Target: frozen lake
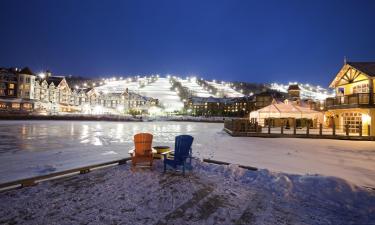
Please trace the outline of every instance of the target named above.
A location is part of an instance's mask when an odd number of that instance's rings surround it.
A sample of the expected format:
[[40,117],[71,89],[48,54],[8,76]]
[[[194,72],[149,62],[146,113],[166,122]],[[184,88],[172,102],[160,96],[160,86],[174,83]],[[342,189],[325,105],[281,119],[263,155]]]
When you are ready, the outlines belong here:
[[276,138],[278,139],[242,137],[231,137],[222,130],[224,124],[210,123],[176,122],[106,122],[76,121],[0,121],[0,183],[4,182],[48,173],[106,161],[128,157],[128,152],[133,146],[132,139],[133,135],[139,132],[149,132],[154,134],[154,145],[166,145],[173,146],[175,136],[181,134],[190,134],[194,136],[193,152],[196,157],[203,158],[208,158],[246,165],[294,174],[319,174],[343,178],[356,184],[375,187],[375,142],[307,139]]

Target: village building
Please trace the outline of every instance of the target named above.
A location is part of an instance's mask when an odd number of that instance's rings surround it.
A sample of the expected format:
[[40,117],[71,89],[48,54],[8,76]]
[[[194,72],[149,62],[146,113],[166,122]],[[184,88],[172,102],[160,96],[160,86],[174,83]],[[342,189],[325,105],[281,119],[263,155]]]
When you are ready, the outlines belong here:
[[33,111],[34,105],[34,92],[35,76],[29,68],[26,67],[21,70],[14,68],[0,68],[0,110],[10,112],[29,112]]
[[374,89],[375,67],[375,62],[346,62],[337,74],[331,83],[329,88],[334,88],[337,96],[326,99],[326,105],[327,111],[325,114],[325,124],[330,127],[335,126],[337,130],[344,132],[348,129],[349,133],[359,133],[375,135],[375,106],[374,97],[375,93]]

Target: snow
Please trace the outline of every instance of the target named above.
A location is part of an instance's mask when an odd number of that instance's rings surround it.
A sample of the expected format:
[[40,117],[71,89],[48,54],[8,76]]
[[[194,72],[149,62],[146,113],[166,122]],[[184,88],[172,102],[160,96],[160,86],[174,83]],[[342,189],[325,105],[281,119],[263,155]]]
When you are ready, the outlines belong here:
[[180,98],[176,92],[170,90],[172,86],[171,85],[168,78],[158,78],[155,82],[145,86],[145,87],[140,89],[139,94],[143,95],[144,96],[155,98],[159,100],[159,104],[163,106],[165,109],[165,111],[169,112],[178,111],[182,109],[184,105]]
[[198,83],[197,85],[196,79],[180,79],[177,81],[181,82],[181,85],[187,88],[191,91],[194,96],[199,97],[209,97],[213,95],[211,94],[201,86]]
[[224,96],[229,97],[241,97],[245,96],[241,93],[237,91],[225,84],[213,82],[208,82],[209,84],[218,89],[219,92],[222,92]]
[[275,173],[267,170],[251,171],[239,168],[235,165],[223,166],[204,163],[194,160],[194,170],[184,177],[175,172],[162,173],[162,164],[160,160],[155,163],[153,170],[139,168],[132,171],[130,164],[110,167],[93,171],[87,174],[72,176],[40,183],[37,186],[4,192],[0,192],[0,224],[7,224],[166,224],[257,224],[261,225],[272,224],[294,224],[303,225],[312,224],[316,225],[331,224],[375,224],[375,193],[360,187],[354,186],[341,179],[329,177],[310,175],[291,175],[283,173]]
[[180,134],[190,134],[194,136],[193,151],[194,156],[200,158],[207,158],[266,169],[271,171],[292,174],[317,174],[342,178],[357,185],[375,187],[375,142],[367,141],[357,141],[306,139],[278,138],[232,137],[224,132],[222,123],[174,122],[169,121],[161,122],[122,122],[76,121],[0,121],[0,183],[23,178],[45,174],[54,171],[59,171],[128,157],[128,152],[133,146],[132,136],[139,132],[149,132],[154,134],[154,145],[174,146],[174,137]]

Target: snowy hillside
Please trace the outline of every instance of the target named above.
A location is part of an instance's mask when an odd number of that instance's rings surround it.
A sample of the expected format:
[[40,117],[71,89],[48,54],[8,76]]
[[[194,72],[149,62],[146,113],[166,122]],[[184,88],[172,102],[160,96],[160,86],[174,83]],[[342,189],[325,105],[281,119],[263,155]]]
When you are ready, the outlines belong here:
[[168,78],[160,78],[153,83],[152,83],[140,89],[139,90],[139,94],[143,95],[144,96],[155,98],[159,100],[159,104],[163,106],[164,107],[166,112],[170,112],[177,111],[182,109],[184,105],[180,98],[175,91],[171,91],[171,85]]
[[182,86],[188,88],[190,92],[191,92],[193,96],[200,97],[209,97],[213,95],[211,94],[201,86],[197,84],[196,79],[180,79],[177,81],[181,82]]
[[[134,78],[120,79],[115,80],[111,79],[106,81],[103,85],[96,87],[97,90],[106,93],[123,93],[127,89],[130,91],[140,94],[147,97],[151,97],[159,100],[160,105],[164,108],[164,111],[169,112],[178,111],[182,109],[184,105],[179,96],[177,92],[171,89],[171,84],[169,78],[164,78],[160,77],[154,82],[150,82],[150,77],[132,77]],[[195,77],[188,77],[187,79],[183,79],[178,77],[176,79],[180,82],[183,87],[187,88],[193,97],[209,97],[214,95],[198,84]],[[228,97],[240,97],[245,96],[238,92],[225,83],[207,82],[218,90],[218,95],[213,97],[225,96]]]
[[230,97],[242,97],[245,96],[241,93],[237,91],[232,88],[227,84],[223,82],[224,83],[219,83],[212,81],[214,82],[208,82],[208,83],[219,90],[217,91],[223,95],[223,96]]

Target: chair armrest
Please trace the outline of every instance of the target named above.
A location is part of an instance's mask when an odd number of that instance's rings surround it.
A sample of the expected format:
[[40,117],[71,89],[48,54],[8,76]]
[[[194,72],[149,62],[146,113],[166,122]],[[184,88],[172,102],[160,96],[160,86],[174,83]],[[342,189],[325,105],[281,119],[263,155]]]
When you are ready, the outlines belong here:
[[135,149],[132,149],[127,152],[129,153],[132,157],[135,152]]
[[167,151],[160,154],[164,157],[165,160],[167,156],[169,153],[175,152],[171,150]]

